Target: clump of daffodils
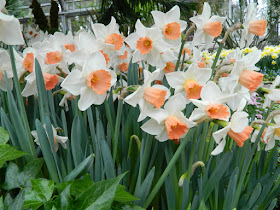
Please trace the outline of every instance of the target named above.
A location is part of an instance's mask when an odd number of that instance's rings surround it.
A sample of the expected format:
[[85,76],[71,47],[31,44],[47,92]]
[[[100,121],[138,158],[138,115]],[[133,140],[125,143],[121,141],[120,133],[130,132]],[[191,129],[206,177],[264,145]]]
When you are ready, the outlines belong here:
[[[138,19],[135,26],[136,30],[126,37],[121,33],[114,17],[108,25],[96,23],[91,25],[93,33],[81,30],[75,34],[70,33],[66,34],[57,32],[53,35],[42,35],[39,39],[35,40],[20,53],[15,52],[15,57],[18,76],[25,84],[21,95],[25,97],[38,95],[37,88],[35,60],[40,64],[46,90],[55,92],[64,95],[60,105],[68,109],[67,100],[78,100],[78,107],[81,111],[85,111],[92,105],[101,105],[112,91],[115,100],[121,100],[134,107],[139,107],[140,112],[138,123],[146,119],[141,127],[143,131],[155,136],[156,140],[163,141],[172,140],[177,143],[188,133],[189,129],[205,121],[210,121],[218,124],[222,128],[215,132],[213,136],[217,145],[211,155],[216,155],[222,152],[226,144],[227,136],[231,137],[239,147],[243,147],[244,142],[249,139],[254,128],[249,125],[248,114],[242,110],[251,98],[251,94],[263,86],[262,80],[264,76],[256,65],[264,56],[270,56],[274,60],[278,58],[280,47],[266,47],[262,52],[256,48],[243,48],[250,44],[254,35],[263,36],[266,29],[266,20],[256,20],[255,13],[255,4],[250,3],[248,16],[242,30],[242,42],[240,48],[211,53],[207,51],[211,46],[214,39],[220,36],[225,18],[211,14],[211,9],[208,3],[204,3],[203,12],[189,20],[194,24],[189,28],[195,29],[194,38],[191,43],[187,43],[180,49],[184,30],[188,29],[186,21],[180,19],[180,8],[176,6],[166,13],[156,11],[152,12],[154,23],[153,27],[146,27]],[[2,49],[0,59],[0,89],[6,91],[3,74],[7,75],[9,82],[13,77],[8,53]],[[271,87],[264,89],[267,107],[274,101],[280,100],[277,80]],[[278,118],[275,117],[276,125],[269,128],[264,143],[270,144],[266,148],[270,149],[274,139],[278,140]],[[21,34],[17,33],[14,37],[3,36],[1,32],[0,40],[8,44],[23,44]],[[130,85],[128,74],[137,73],[139,81],[137,85]],[[58,136],[53,128],[55,145],[59,141],[65,149],[66,138]],[[195,106],[188,119],[185,115],[186,105],[191,103]],[[13,18],[4,16],[0,23],[0,31],[6,28],[5,22],[9,19],[15,22]],[[212,69],[213,62],[220,53],[218,65]],[[130,68],[130,62],[136,64],[138,70]],[[5,4],[1,0],[0,9]],[[19,42],[13,42],[12,37]],[[33,131],[33,136],[37,139],[36,135]]]

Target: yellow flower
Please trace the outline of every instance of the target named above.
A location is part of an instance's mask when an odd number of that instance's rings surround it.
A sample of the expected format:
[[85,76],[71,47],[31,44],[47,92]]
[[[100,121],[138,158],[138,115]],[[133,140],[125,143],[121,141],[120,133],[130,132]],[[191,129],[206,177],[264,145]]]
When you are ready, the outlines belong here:
[[275,65],[276,63],[276,61],[274,59],[272,62],[272,65]]
[[275,54],[273,54],[271,55],[272,59],[276,59],[277,55]]

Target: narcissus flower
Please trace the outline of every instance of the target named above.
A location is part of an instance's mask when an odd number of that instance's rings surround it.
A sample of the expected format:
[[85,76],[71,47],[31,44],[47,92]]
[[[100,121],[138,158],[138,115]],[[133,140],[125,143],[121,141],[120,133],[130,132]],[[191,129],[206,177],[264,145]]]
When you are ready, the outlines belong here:
[[275,140],[280,140],[280,115],[276,115],[273,119],[274,119],[275,124],[269,125],[263,137],[263,143],[265,143],[266,144],[265,151],[267,151],[271,149],[275,146]]
[[13,16],[7,15],[1,12],[3,10],[6,3],[6,1],[4,0],[0,0],[0,41],[1,41],[8,45],[23,45],[24,43],[24,41],[21,30],[19,20],[17,19]]
[[170,91],[165,86],[161,85],[155,85],[151,86],[153,81],[157,78],[160,72],[160,70],[159,69],[151,73],[147,70],[144,70],[144,84],[137,89],[134,93],[126,97],[124,101],[132,106],[136,107],[137,103],[139,106],[141,112],[138,119],[138,122],[143,120],[144,119],[148,116],[150,112],[154,112],[154,108],[158,109],[163,105],[165,101],[170,95]]
[[182,112],[185,108],[185,100],[183,96],[179,93],[169,98],[165,105],[163,109],[156,110],[149,115],[152,119],[149,120],[141,126],[142,130],[152,135],[156,135],[156,139],[160,141],[165,141],[169,139],[177,142],[179,139],[184,137],[187,133],[188,129],[195,126],[196,124],[185,117]]
[[222,93],[220,89],[214,82],[210,81],[202,88],[200,95],[202,100],[190,99],[192,103],[198,107],[198,108],[194,109],[194,110],[190,117],[190,120],[195,121],[199,120],[204,118],[209,120],[211,119],[215,119],[228,120],[230,116],[230,110],[226,104],[225,103],[235,95],[226,94]]
[[[67,149],[67,145],[66,143],[68,139],[68,137],[61,136],[57,135],[57,133],[56,129],[52,126],[53,135],[54,139],[53,139],[55,147],[55,151],[58,151],[58,143],[60,143],[63,148],[66,149]],[[33,131],[31,131],[32,136],[36,139],[34,141],[37,145],[41,145],[40,144],[37,131],[35,130]],[[44,127],[46,131],[46,126],[44,123]],[[46,133],[47,135],[47,132]]]
[[92,28],[94,32],[96,38],[96,42],[101,50],[107,49],[110,50],[120,50],[120,49],[123,45],[124,41],[123,37],[120,33],[119,31],[119,27],[114,17],[111,17],[111,22],[106,26],[100,23],[92,24]]
[[147,28],[142,24],[140,20],[137,20],[135,27],[136,27],[136,32],[133,33],[128,36],[125,41],[129,44],[130,47],[134,50],[132,62],[134,63],[142,60],[146,60],[148,64],[152,65],[153,66],[158,66],[162,64],[165,65],[165,63],[161,58],[161,54],[168,50],[171,46],[165,42],[162,38],[162,34],[158,28]]
[[224,17],[215,16],[215,15],[210,18],[211,14],[211,9],[208,3],[206,2],[205,1],[202,14],[191,18],[189,19],[196,24],[197,29],[194,35],[193,42],[192,41],[193,46],[196,46],[201,44],[203,39],[205,42],[205,49],[208,49],[213,41],[215,37],[218,37],[222,31],[222,25],[226,18]]
[[175,93],[180,93],[186,97],[186,100],[188,104],[190,99],[199,99],[200,97],[200,93],[202,88],[210,78],[211,76],[212,70],[209,68],[199,68],[196,64],[192,64],[188,69],[186,72],[183,72],[179,71],[166,74],[166,77],[169,84],[172,88],[175,88]]
[[155,24],[155,26],[159,28],[161,31],[165,39],[169,44],[176,45],[180,42],[181,38],[181,32],[185,30],[187,26],[187,22],[180,20],[180,8],[176,5],[170,10],[166,13],[165,13],[158,11],[152,11],[151,13],[153,17]]
[[277,86],[280,84],[280,77],[278,74],[277,76],[270,87],[268,88],[263,88],[267,94],[265,94],[265,99],[263,104],[263,108],[265,108],[271,105],[271,101],[279,101],[280,99],[280,90],[275,88]]
[[248,114],[245,112],[238,111],[233,114],[230,122],[222,122],[219,124],[225,124],[227,125],[223,128],[213,133],[213,136],[215,140],[218,145],[211,153],[212,155],[216,155],[222,152],[223,151],[226,144],[226,136],[228,135],[236,142],[239,147],[242,147],[244,143],[249,137],[254,129],[252,127],[248,126]]
[[78,70],[73,70],[65,79],[61,85],[61,87],[65,89],[72,94],[76,96],[80,94],[80,98],[78,104],[79,109],[83,111],[90,107],[93,104],[99,105],[103,103],[106,97],[106,93],[110,88],[116,81],[116,75],[113,71],[106,68],[106,61],[104,57],[101,52],[95,52],[88,58],[82,72]]
[[266,32],[267,22],[265,19],[260,20],[256,20],[256,15],[257,17],[256,10],[256,6],[253,2],[249,4],[247,13],[247,17],[246,21],[242,24],[244,29],[242,29],[242,32],[240,46],[242,49],[245,45],[245,39],[247,40],[246,47],[250,47],[248,46],[252,43],[254,36],[255,35],[260,36],[264,36],[265,32]]

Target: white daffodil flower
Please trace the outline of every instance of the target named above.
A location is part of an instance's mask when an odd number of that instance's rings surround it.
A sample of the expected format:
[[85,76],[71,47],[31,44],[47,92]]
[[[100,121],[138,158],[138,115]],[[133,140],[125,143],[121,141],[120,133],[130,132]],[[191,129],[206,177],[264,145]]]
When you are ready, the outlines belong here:
[[202,87],[206,84],[206,82],[210,79],[212,71],[210,68],[200,68],[195,64],[191,64],[187,71],[184,72],[180,71],[170,73],[166,74],[166,78],[169,84],[172,88],[175,88],[175,94],[180,93],[186,97],[186,103],[190,103],[189,99],[199,99]]
[[248,46],[252,43],[254,36],[255,35],[262,36],[264,35],[266,31],[267,21],[264,19],[260,20],[256,20],[256,15],[257,17],[256,11],[256,7],[255,3],[251,2],[248,7],[247,16],[246,21],[242,24],[244,29],[242,29],[242,33],[240,42],[240,46],[241,48],[245,47],[245,39],[247,40],[246,47],[250,47]]
[[224,17],[215,16],[215,15],[211,17],[211,9],[208,3],[206,2],[205,1],[202,14],[191,18],[189,19],[195,24],[197,28],[196,32],[195,32],[192,44],[194,46],[202,45],[201,44],[204,39],[205,43],[205,49],[208,49],[212,43],[215,37],[217,37],[221,34],[222,30],[222,25],[226,18]]
[[1,41],[8,45],[22,45],[24,44],[24,40],[22,34],[22,32],[20,26],[19,20],[17,19],[13,16],[7,15],[1,12],[4,8],[6,4],[6,1],[4,0],[0,0],[0,41]]
[[164,40],[171,45],[176,45],[180,44],[181,40],[181,33],[185,30],[187,26],[187,22],[185,21],[180,20],[180,9],[177,5],[173,7],[171,7],[173,8],[166,13],[165,13],[158,11],[152,11],[151,13],[153,17],[155,23],[155,27],[158,27],[161,31],[164,37]]
[[205,118],[209,119],[219,119],[223,120],[228,121],[228,120],[230,116],[230,110],[228,106],[224,104],[235,95],[225,94],[220,90],[220,89],[214,82],[210,81],[202,88],[200,96],[201,96],[201,100],[191,99],[190,99],[192,103],[198,107],[199,108],[195,108],[190,117],[190,120],[195,121]]
[[280,100],[280,90],[278,89],[276,89],[274,88],[280,84],[280,77],[278,74],[277,76],[270,87],[269,88],[265,88],[265,92],[266,90],[267,94],[265,94],[265,99],[263,104],[263,108],[265,108],[271,105],[271,101],[276,101]]
[[218,145],[212,152],[211,155],[217,155],[221,153],[223,151],[226,144],[226,136],[228,135],[236,142],[239,147],[242,147],[244,143],[249,137],[253,130],[253,128],[249,126],[248,125],[248,115],[246,112],[240,111],[236,111],[231,117],[231,118],[230,122],[222,122],[228,125],[227,126],[213,133],[213,137],[215,141]]
[[151,73],[147,70],[144,70],[144,84],[138,88],[135,92],[126,97],[124,101],[134,107],[138,104],[141,112],[138,119],[138,122],[143,120],[148,116],[150,112],[154,112],[156,110],[153,108],[159,109],[164,103],[166,99],[170,97],[170,92],[167,87],[166,87],[162,85],[155,85],[151,86],[151,84],[158,76],[160,72],[159,68],[155,71]]
[[[55,151],[58,151],[58,143],[60,143],[63,148],[66,149],[67,149],[67,145],[66,142],[68,139],[68,137],[61,136],[57,135],[57,133],[56,129],[52,126],[53,135],[54,139]],[[34,142],[38,145],[40,146],[38,135],[37,131],[35,130],[33,131],[31,131],[32,136],[35,138]],[[46,131],[46,124],[43,125]],[[46,133],[47,135],[47,132]]]
[[90,107],[93,104],[99,105],[103,103],[106,97],[107,92],[113,84],[117,81],[115,72],[106,68],[106,60],[101,52],[95,52],[88,58],[86,63],[83,68],[82,73],[80,70],[76,70],[71,71],[69,75],[65,79],[61,85],[61,87],[65,89],[72,94],[76,96],[80,94],[80,98],[78,104],[79,109],[83,111]]
[[134,63],[142,60],[146,60],[148,64],[158,67],[159,66],[165,66],[165,62],[161,59],[161,54],[170,49],[170,45],[165,42],[162,37],[162,35],[159,29],[157,28],[147,28],[142,24],[140,20],[137,20],[135,27],[136,27],[136,32],[133,33],[128,36],[125,41],[129,44],[130,48],[134,50],[132,62]]
[[194,127],[196,123],[186,118],[181,111],[185,109],[186,105],[183,95],[179,93],[169,98],[169,99],[164,106],[164,109],[156,110],[149,115],[152,119],[149,120],[141,126],[142,130],[152,135],[156,135],[156,139],[162,142],[168,140],[168,139],[173,140],[178,142],[178,140],[186,135],[189,128]]

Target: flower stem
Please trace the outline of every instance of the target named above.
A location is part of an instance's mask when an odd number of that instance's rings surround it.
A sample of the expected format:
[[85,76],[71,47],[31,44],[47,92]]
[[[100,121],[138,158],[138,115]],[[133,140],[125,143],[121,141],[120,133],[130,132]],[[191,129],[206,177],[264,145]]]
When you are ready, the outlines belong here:
[[185,147],[187,143],[189,138],[193,133],[193,132],[197,129],[194,128],[190,129],[187,135],[183,140],[170,161],[165,170],[161,176],[157,183],[149,195],[146,201],[143,206],[143,208],[147,209],[147,208],[154,198],[156,194],[157,194],[165,180],[169,173],[171,171],[175,164],[181,153]]

